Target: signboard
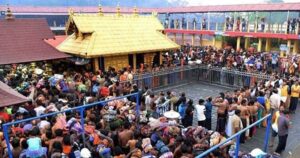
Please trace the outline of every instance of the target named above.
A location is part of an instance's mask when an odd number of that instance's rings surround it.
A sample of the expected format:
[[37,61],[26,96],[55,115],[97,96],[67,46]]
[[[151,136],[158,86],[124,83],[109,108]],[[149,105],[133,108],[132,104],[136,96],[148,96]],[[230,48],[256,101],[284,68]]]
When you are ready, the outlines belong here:
[[288,49],[287,45],[285,44],[281,44],[280,47],[280,51],[287,51]]
[[223,31],[217,31],[213,34],[222,36],[224,33]]

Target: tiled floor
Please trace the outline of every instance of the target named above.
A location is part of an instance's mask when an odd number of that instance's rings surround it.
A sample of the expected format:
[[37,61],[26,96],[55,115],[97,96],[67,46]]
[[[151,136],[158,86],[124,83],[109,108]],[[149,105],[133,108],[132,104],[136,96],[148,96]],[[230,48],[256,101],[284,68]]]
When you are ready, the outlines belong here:
[[[174,87],[168,88],[170,90],[177,92],[177,94],[182,93],[180,92],[185,92],[187,97],[193,99],[195,104],[199,98],[205,98],[209,96],[215,96],[219,95],[220,92],[223,92],[231,89],[229,88],[201,83],[189,83],[191,84],[179,85]],[[300,108],[298,108],[297,113],[291,116],[292,124],[289,134],[287,145],[285,152],[282,153],[282,157],[285,158],[299,158],[300,156],[300,117],[297,115],[300,115]],[[247,141],[246,142],[246,143],[241,145],[241,150],[249,152],[250,151],[255,148],[263,148],[266,129],[264,128],[259,128],[256,133],[254,137]],[[213,115],[212,127],[215,128],[216,122],[216,116],[217,115]],[[273,151],[276,147],[276,144],[274,148],[274,149],[269,149],[269,152],[273,153]],[[213,112],[214,114],[216,113],[215,109],[214,107]],[[193,124],[196,124],[195,120]],[[167,90],[168,89],[163,89],[163,90]],[[277,141],[274,143],[277,144]]]

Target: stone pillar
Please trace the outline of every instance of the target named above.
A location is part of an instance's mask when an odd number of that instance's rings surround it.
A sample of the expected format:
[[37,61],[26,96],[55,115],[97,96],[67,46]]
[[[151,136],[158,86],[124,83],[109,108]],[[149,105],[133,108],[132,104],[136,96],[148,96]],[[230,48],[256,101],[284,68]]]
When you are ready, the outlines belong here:
[[176,44],[176,33],[174,33],[174,38],[173,40]]
[[202,45],[202,35],[200,35],[199,38],[199,43],[201,47]]
[[250,39],[251,38],[247,37],[245,39],[245,44],[244,47],[246,51],[250,46]]
[[265,48],[267,52],[270,52],[271,50],[271,40],[272,39],[268,38],[266,40],[266,48]]
[[186,44],[185,43],[185,38],[183,32],[182,34],[182,45]]
[[99,58],[95,57],[97,58],[93,58],[92,62],[93,60],[93,68],[95,72],[98,71],[99,71]]
[[195,40],[195,34],[193,34],[192,37],[191,45],[194,46]]
[[138,55],[134,54],[133,55],[133,71],[136,72],[137,64],[137,57],[136,56]]
[[294,40],[293,53],[295,54],[299,53],[299,41],[298,40]]
[[262,38],[259,38],[257,50],[258,52],[262,52]]
[[236,50],[240,50],[241,37],[237,37],[237,41]]
[[216,38],[217,37],[213,36],[212,46],[215,46]]
[[160,59],[160,65],[163,64],[163,52],[161,52],[159,53],[160,57],[159,55]]
[[291,40],[288,40],[287,43],[287,47],[288,49],[287,54],[290,54],[291,52]]

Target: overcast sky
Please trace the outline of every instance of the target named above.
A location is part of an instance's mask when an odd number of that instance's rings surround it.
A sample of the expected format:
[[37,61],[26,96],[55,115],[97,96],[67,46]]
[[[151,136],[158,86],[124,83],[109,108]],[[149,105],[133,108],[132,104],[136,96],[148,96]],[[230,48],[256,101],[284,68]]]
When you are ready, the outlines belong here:
[[[197,5],[221,5],[238,4],[244,4],[263,3],[267,2],[264,0],[186,0],[190,6]],[[300,0],[284,0],[284,2],[300,2]],[[171,0],[170,0],[168,1],[173,1]]]

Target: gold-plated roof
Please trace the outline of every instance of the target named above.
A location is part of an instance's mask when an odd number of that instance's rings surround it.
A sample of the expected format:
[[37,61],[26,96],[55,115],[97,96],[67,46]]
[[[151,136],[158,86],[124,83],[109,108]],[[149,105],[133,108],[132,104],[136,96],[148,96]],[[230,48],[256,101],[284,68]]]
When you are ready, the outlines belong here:
[[72,13],[66,26],[66,32],[72,34],[56,48],[60,51],[88,58],[103,56],[120,55],[125,54],[149,52],[160,51],[179,48],[179,46],[164,35],[161,32],[164,28],[156,17],[151,15],[124,15],[108,14],[100,16],[97,14],[76,14]]

